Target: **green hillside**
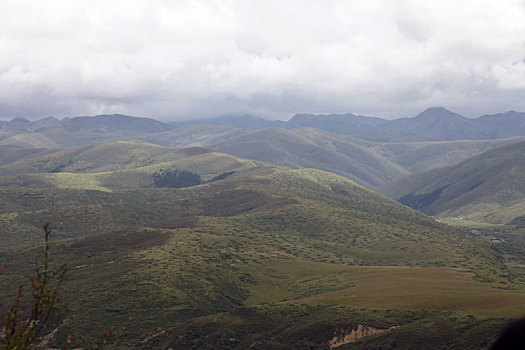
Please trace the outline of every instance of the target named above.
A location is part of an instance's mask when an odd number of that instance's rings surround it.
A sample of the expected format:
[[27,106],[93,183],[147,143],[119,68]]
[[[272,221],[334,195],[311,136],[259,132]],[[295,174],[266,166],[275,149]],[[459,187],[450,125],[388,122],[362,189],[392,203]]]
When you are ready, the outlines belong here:
[[189,125],[174,128],[168,131],[157,133],[153,135],[148,135],[141,138],[143,140],[147,142],[168,146],[187,148],[188,147],[205,147],[225,141],[235,137],[250,134],[252,130],[226,126],[212,125]]
[[0,167],[0,174],[43,173],[73,172],[78,173],[87,173],[133,169],[150,165],[178,160],[195,155],[209,153],[210,151],[199,148],[179,149],[154,145],[134,140],[128,141],[119,141],[81,147],[63,149],[44,156],[25,159]]
[[401,202],[431,215],[448,216],[461,216],[487,222],[498,223],[505,223],[523,215],[520,209],[525,196],[525,142],[520,142],[491,150],[454,166],[429,171],[394,181],[380,187],[379,191]]
[[[4,235],[3,247],[11,245],[14,237],[21,239],[20,227],[26,227],[25,232],[36,231],[41,220],[48,218],[65,224],[57,224],[56,233],[64,237],[71,237],[80,233],[101,232],[106,225],[112,230],[142,223],[151,223],[181,216],[228,217],[242,214],[241,226],[257,227],[263,225],[269,231],[276,230],[313,239],[333,241],[333,250],[339,241],[358,250],[352,262],[358,261],[358,257],[391,263],[399,259],[398,254],[387,252],[391,250],[405,250],[403,259],[411,255],[413,260],[422,259],[430,263],[446,250],[453,251],[452,247],[437,247],[433,255],[425,248],[425,255],[420,252],[416,242],[434,236],[438,243],[441,234],[451,234],[444,227],[421,215],[338,176],[315,170],[290,170],[242,160],[228,155],[210,153],[187,157],[178,162],[166,163],[124,171],[96,173],[53,173],[20,175],[25,181],[33,176],[40,179],[39,188],[11,185],[2,189],[2,199],[6,204],[2,218],[6,227],[15,232]],[[209,179],[218,174],[235,171],[233,175],[224,180],[182,189],[153,188],[151,175],[157,168],[168,165],[197,171]],[[376,246],[382,253],[373,252]],[[342,253],[331,252],[334,257]]]
[[475,221],[482,221],[491,223],[496,224],[506,224],[515,225],[521,228],[525,228],[525,200],[520,200],[522,201],[513,202],[513,204],[505,205],[497,209],[492,210],[488,213],[483,212],[475,214],[470,215],[471,219]]
[[52,153],[57,150],[42,148],[29,148],[21,147],[13,145],[7,145],[5,146],[0,146],[0,166],[12,163],[19,160],[23,159],[32,158],[40,156],[47,154]]
[[[100,335],[115,324],[119,331],[130,315],[135,317],[125,347],[134,348],[160,325],[165,331],[151,344],[155,348],[210,348],[241,349],[254,344],[253,348],[303,348],[326,349],[338,330],[348,331],[364,325],[378,329],[399,328],[343,346],[402,346],[406,349],[432,348],[436,344],[447,344],[452,349],[475,348],[490,341],[503,322],[525,310],[525,295],[522,277],[504,263],[503,255],[481,236],[455,230],[338,175],[314,169],[290,169],[197,148],[184,150],[126,141],[65,150],[0,166],[0,223],[3,228],[0,245],[0,261],[8,266],[0,282],[0,307],[7,306],[21,276],[30,275],[41,237],[40,228],[44,221],[52,221],[54,260],[67,262],[70,268],[62,296],[67,309],[59,319],[68,321],[58,328],[54,344],[63,344],[67,335],[72,334],[74,346],[80,347],[100,339]],[[201,175],[203,184],[185,188],[155,188],[152,174],[160,169],[190,170]],[[416,334],[426,328],[427,341]]]
[[31,131],[11,131],[0,141],[0,145],[21,147],[29,149],[33,149],[87,146],[104,142],[134,138],[160,145],[185,148],[192,147],[202,147],[232,154],[245,158],[277,164],[293,168],[314,168],[335,173],[370,188],[374,188],[392,180],[418,172],[443,166],[454,165],[465,159],[501,145],[517,142],[523,138],[491,140],[445,141],[414,142],[411,138],[400,138],[393,142],[380,142],[366,141],[350,136],[313,128],[295,128],[290,130],[279,128],[252,130],[216,125],[189,125],[174,127],[152,120],[122,116],[100,116],[92,118],[84,117],[48,124]]
[[314,129],[291,130],[279,129],[267,129],[254,132],[247,135],[239,136],[210,146],[211,148],[243,157],[287,166],[293,168],[314,168],[339,174],[368,187],[374,187],[389,180],[409,174],[404,169],[376,152],[367,145],[363,145],[358,141]]
[[374,188],[386,182],[417,172],[458,163],[465,159],[502,145],[519,142],[521,138],[494,140],[444,141],[424,142],[372,142],[313,128],[300,128],[289,130],[274,128],[255,131],[244,129],[238,129],[221,126],[206,126],[193,125],[180,127],[155,135],[142,138],[146,141],[167,146],[186,147],[200,146],[236,155],[245,158],[278,164],[293,168],[314,168],[332,172],[350,179],[370,188]]
[[[375,267],[317,262],[296,255],[285,246],[266,240],[263,230],[249,232],[224,229],[223,225],[188,218],[167,223],[161,228],[142,227],[53,243],[54,257],[69,263],[70,271],[62,294],[64,304],[68,306],[63,316],[67,319],[56,335],[56,343],[64,343],[66,335],[72,335],[74,346],[80,346],[95,342],[112,325],[120,333],[130,314],[135,317],[126,337],[126,348],[134,348],[159,326],[165,331],[153,342],[154,348],[213,348],[240,349],[256,341],[259,349],[326,349],[335,332],[348,332],[363,325],[380,329],[397,328],[378,337],[367,337],[352,346],[383,346],[397,344],[405,349],[437,348],[446,344],[452,349],[476,348],[489,342],[508,317],[517,316],[525,301],[524,292],[494,289],[493,285],[472,281],[471,275],[461,270],[430,267]],[[1,259],[8,262],[11,273],[2,279],[1,300],[5,300],[6,292],[16,287],[16,280],[32,267],[31,256],[35,248],[0,254]],[[313,260],[322,260],[324,253],[320,251],[313,254]],[[479,299],[488,301],[488,305],[480,308]],[[273,234],[283,240],[287,236]],[[421,337],[421,329],[425,329],[425,337]]]
[[[444,236],[458,234],[420,214],[337,175],[311,169],[293,170],[247,160],[230,155],[206,151],[198,148],[182,150],[136,142],[117,142],[67,150],[2,166],[0,170],[11,175],[0,176],[2,211],[1,219],[9,232],[3,236],[2,247],[34,239],[21,233],[37,231],[40,221],[50,219],[57,223],[56,233],[63,237],[73,237],[83,233],[102,232],[105,224],[111,231],[138,224],[149,224],[179,216],[222,217],[242,215],[242,226],[264,227],[268,230],[297,235],[333,242],[326,247],[333,258],[346,252],[352,252],[354,258],[344,261],[356,263],[361,260],[378,264],[420,263],[443,265],[445,251],[450,254],[450,265],[466,261],[459,247],[455,248],[442,240]],[[209,181],[222,174],[231,174],[225,179],[183,189],[155,188],[152,174],[161,168],[187,170],[199,173],[204,181]],[[424,247],[417,245],[421,241],[430,243]],[[337,243],[350,247],[342,250]],[[38,169],[49,172],[34,172]]]
[[498,147],[519,142],[525,140],[521,137],[491,140],[470,140],[448,141],[414,142],[397,142],[372,144],[372,146],[385,157],[398,164],[411,174],[417,173],[446,166],[455,165],[469,158]]

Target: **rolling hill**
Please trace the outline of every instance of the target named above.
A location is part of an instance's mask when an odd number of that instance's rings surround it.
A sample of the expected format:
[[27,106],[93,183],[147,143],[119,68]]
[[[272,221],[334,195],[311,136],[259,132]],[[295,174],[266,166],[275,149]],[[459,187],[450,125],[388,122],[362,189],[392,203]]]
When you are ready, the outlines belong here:
[[[525,170],[525,141],[504,146],[486,152],[453,166],[432,170],[400,179],[384,185],[379,188],[380,192],[405,204],[431,215],[448,216],[463,216],[473,218],[477,220],[496,223],[508,222],[522,215],[516,208],[520,208],[525,198],[525,178],[523,174]],[[501,215],[495,215],[499,211]],[[498,217],[504,220],[496,219]]]
[[[339,174],[371,189],[393,180],[410,174],[443,166],[452,165],[497,146],[519,141],[524,138],[453,141],[457,138],[472,139],[482,137],[510,136],[521,133],[521,114],[514,112],[493,116],[486,116],[476,119],[468,119],[441,108],[432,108],[415,117],[386,121],[382,119],[348,115],[332,115],[324,116],[298,115],[288,122],[274,122],[248,116],[232,116],[204,121],[213,124],[225,124],[248,127],[243,129],[218,125],[172,125],[149,119],[119,115],[67,118],[61,121],[53,118],[48,118],[33,122],[17,119],[3,124],[4,137],[0,141],[0,145],[42,149],[47,148],[53,149],[97,144],[101,142],[134,138],[161,145],[183,147],[203,147],[247,158],[295,168],[314,168]],[[359,136],[365,129],[368,135],[379,135],[378,140],[391,133],[385,138],[396,142],[368,141],[344,134],[346,128]],[[478,119],[487,125],[481,129]],[[503,125],[505,130],[498,131],[498,125]],[[430,139],[451,141],[420,141]],[[280,128],[265,128],[275,124]],[[261,129],[255,131],[247,128]],[[487,130],[494,131],[491,135]]]
[[211,152],[204,149],[195,147],[182,150],[150,144],[144,142],[132,140],[128,141],[119,141],[80,147],[57,150],[43,156],[20,160],[0,167],[0,174],[41,173],[74,172],[84,173],[131,169],[158,163],[173,161],[192,155],[196,155]]
[[409,174],[406,170],[373,150],[369,145],[357,140],[342,137],[315,129],[303,129],[289,130],[275,128],[277,129],[266,129],[235,137],[230,138],[224,141],[208,146],[213,149],[251,159],[282,165],[293,168],[314,168],[339,174],[368,187],[374,187],[385,182]]
[[300,128],[289,130],[274,128],[253,131],[249,130],[224,127],[191,125],[173,129],[169,131],[142,138],[149,142],[168,146],[185,147],[200,146],[236,155],[245,158],[273,163],[294,168],[314,168],[332,172],[350,179],[370,188],[374,188],[388,181],[418,172],[447,165],[453,165],[467,158],[498,146],[518,142],[521,138],[514,138],[494,140],[481,140],[418,142],[372,142],[313,128]]
[[13,145],[7,145],[5,146],[0,146],[0,166],[3,165],[13,163],[13,162],[27,158],[36,157],[47,154],[52,153],[57,150],[45,148],[29,148],[21,147]]
[[[63,295],[66,308],[54,342],[61,345],[71,333],[75,347],[93,343],[112,325],[123,325],[131,314],[135,317],[126,346],[135,347],[159,326],[165,330],[152,344],[157,348],[218,347],[237,350],[255,344],[252,348],[326,348],[336,332],[348,332],[364,325],[379,329],[398,328],[347,346],[390,346],[401,343],[406,350],[445,344],[454,350],[489,341],[505,318],[515,316],[525,302],[524,291],[501,289],[520,286],[520,279],[502,263],[502,256],[483,238],[450,228],[340,176],[315,169],[291,169],[198,148],[184,150],[128,140],[64,150],[20,160],[0,167],[0,221],[2,228],[0,259],[9,266],[1,281],[0,302],[3,307],[20,278],[32,272],[34,251],[39,248],[41,224],[50,219],[54,231],[52,246],[55,261],[67,261],[70,268]],[[152,175],[159,168],[189,170],[202,174],[204,184],[183,188],[155,188]],[[417,336],[420,329],[426,329],[427,339]],[[482,308],[479,304],[479,297],[491,302]]]
[[280,127],[287,123],[279,120],[270,120],[246,114],[241,114],[239,115],[225,115],[213,118],[193,120],[189,120],[178,122],[170,122],[169,125],[177,126],[198,125],[205,125],[226,126],[256,130],[275,127]]
[[[114,142],[105,144],[78,148],[18,162],[0,168],[0,200],[8,205],[2,205],[2,220],[8,231],[3,236],[3,247],[35,240],[31,235],[25,237],[21,232],[38,232],[38,223],[46,218],[65,223],[56,227],[57,234],[63,237],[75,237],[83,233],[121,229],[141,223],[151,224],[172,218],[190,216],[223,218],[241,215],[240,221],[254,227],[265,227],[270,236],[279,232],[309,240],[321,240],[331,254],[345,256],[347,250],[328,246],[339,243],[350,247],[348,259],[354,263],[360,260],[395,264],[418,260],[441,264],[443,251],[449,251],[452,260],[465,261],[463,254],[453,255],[461,250],[441,241],[444,236],[458,234],[420,214],[337,175],[312,169],[295,170],[196,148],[183,150],[152,145],[141,142]],[[152,174],[161,168],[190,170],[200,174],[205,182],[201,185],[180,189],[155,187]],[[422,240],[429,242],[435,241],[435,246],[418,247],[415,243]],[[395,251],[404,251],[402,260]],[[228,174],[220,180],[216,180],[220,174]]]
[[[222,126],[198,125],[190,125],[175,128],[167,131],[135,135],[137,138],[160,145],[182,147],[204,147],[250,159],[269,162],[294,168],[314,168],[332,172],[344,176],[370,188],[374,188],[384,183],[413,173],[447,165],[455,164],[469,157],[498,146],[519,141],[519,138],[492,140],[446,141],[430,142],[371,142],[312,128],[301,128],[290,130],[279,128],[264,129],[255,131]],[[51,128],[34,133],[17,134],[3,141],[12,149],[4,162],[16,160],[14,149],[28,148],[27,153],[41,152],[42,148],[30,151],[34,147],[52,147],[46,152],[55,152],[59,146],[92,144],[97,140],[108,140],[118,139],[127,134],[109,132],[98,134],[68,132],[64,129]],[[56,156],[68,154],[69,150],[64,150]],[[112,155],[110,150],[107,156]],[[147,152],[142,157],[148,156]]]
[[[358,217],[372,214],[379,215],[384,210],[386,217],[402,219],[411,215],[394,202],[380,196],[350,181],[332,174],[311,169],[293,170],[243,159],[232,155],[213,152],[198,148],[178,149],[147,144],[142,142],[119,142],[69,149],[40,157],[24,160],[0,167],[0,182],[5,200],[13,204],[3,207],[5,215],[15,208],[18,213],[26,206],[29,211],[49,210],[54,206],[46,201],[47,192],[59,204],[56,208],[65,207],[72,212],[73,203],[78,199],[83,205],[89,202],[89,196],[93,197],[95,203],[148,203],[155,202],[154,197],[163,202],[172,196],[179,196],[183,199],[196,195],[197,212],[211,208],[228,212],[228,208],[214,202],[223,197],[226,201],[229,191],[236,194],[238,187],[240,199],[245,189],[248,202],[252,193],[256,204],[259,193],[264,193],[263,199],[282,198],[286,193],[290,193],[290,204],[300,201],[313,205],[330,206],[330,201],[338,210],[363,211]],[[221,174],[232,173],[227,179],[185,189],[163,189],[155,188],[152,174],[161,168],[185,169],[199,173],[205,182]],[[358,203],[345,202],[343,197],[353,195],[360,199]],[[437,225],[420,214],[418,219],[432,227]],[[404,213],[396,213],[391,208],[392,204]],[[305,207],[303,216],[312,210]],[[88,191],[84,198],[78,193]],[[76,194],[68,197],[68,190]],[[302,190],[301,199],[295,198]],[[376,224],[387,219],[376,219]],[[222,183],[225,189],[217,188]],[[18,196],[22,192],[27,196]],[[62,192],[65,197],[59,198]],[[237,204],[242,207],[242,202]]]

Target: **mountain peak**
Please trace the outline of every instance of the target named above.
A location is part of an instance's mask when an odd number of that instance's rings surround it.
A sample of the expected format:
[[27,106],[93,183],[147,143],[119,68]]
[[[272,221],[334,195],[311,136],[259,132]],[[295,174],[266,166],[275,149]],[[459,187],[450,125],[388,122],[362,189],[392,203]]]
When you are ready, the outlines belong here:
[[32,123],[28,120],[24,118],[16,117],[17,118],[13,118],[10,122],[10,123],[17,124],[28,124]]
[[521,112],[519,112],[512,110],[506,111],[508,112],[503,113],[503,116],[509,117],[520,118],[525,118],[525,113]]
[[416,116],[415,118],[420,119],[445,119],[443,118],[452,119],[452,118],[456,119],[460,118],[461,119],[466,119],[466,118],[456,113],[450,111],[443,107],[438,106],[440,107],[432,107],[427,109],[421,113]]

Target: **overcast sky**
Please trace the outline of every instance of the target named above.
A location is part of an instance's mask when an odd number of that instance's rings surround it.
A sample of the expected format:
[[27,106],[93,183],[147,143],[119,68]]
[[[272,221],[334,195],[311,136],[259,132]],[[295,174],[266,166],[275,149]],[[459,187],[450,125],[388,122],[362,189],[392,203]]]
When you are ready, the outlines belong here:
[[415,115],[430,106],[442,106],[470,117],[510,110],[525,111],[525,0],[431,0],[351,0],[345,1],[317,0],[146,1],[0,0],[0,120],[15,117],[35,118],[120,113],[169,120],[198,118],[229,114],[249,113],[272,119],[288,119],[296,112],[330,113],[347,112],[391,118]]

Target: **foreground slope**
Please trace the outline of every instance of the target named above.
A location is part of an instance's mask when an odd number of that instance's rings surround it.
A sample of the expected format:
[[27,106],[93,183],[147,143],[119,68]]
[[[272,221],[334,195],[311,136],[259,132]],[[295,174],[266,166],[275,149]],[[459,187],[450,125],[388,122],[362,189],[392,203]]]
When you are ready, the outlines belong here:
[[[490,342],[508,317],[518,316],[525,306],[525,294],[521,291],[496,290],[491,284],[476,282],[464,270],[429,267],[375,267],[316,262],[286,251],[286,246],[265,244],[265,240],[254,233],[229,231],[205,221],[180,220],[171,222],[169,228],[142,227],[53,243],[53,258],[69,262],[70,270],[62,295],[67,309],[63,316],[68,319],[57,331],[55,344],[63,344],[68,334],[72,336],[74,346],[83,347],[100,339],[100,335],[114,325],[118,335],[130,314],[135,317],[125,340],[127,348],[135,348],[159,326],[164,330],[155,340],[152,348],[197,349],[217,348],[242,349],[249,347],[260,349],[327,349],[337,334],[343,336],[363,326],[379,329],[396,328],[378,336],[365,337],[355,344],[347,344],[351,348],[398,345],[405,349],[441,349],[445,343],[449,349],[481,349]],[[34,248],[12,254],[0,253],[0,258],[9,263],[10,274],[2,279],[1,300],[5,300],[6,292],[16,287],[17,275],[26,273],[32,266],[30,256]],[[313,259],[322,258],[322,252],[316,252]],[[13,267],[19,273],[13,276]]]

